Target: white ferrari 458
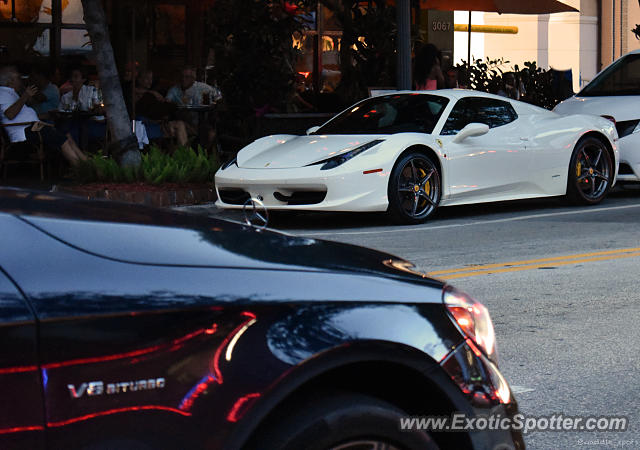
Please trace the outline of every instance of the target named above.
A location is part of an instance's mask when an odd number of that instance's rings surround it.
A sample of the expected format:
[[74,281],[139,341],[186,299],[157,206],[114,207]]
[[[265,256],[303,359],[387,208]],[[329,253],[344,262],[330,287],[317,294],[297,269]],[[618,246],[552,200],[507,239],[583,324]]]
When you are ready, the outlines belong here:
[[219,201],[215,204],[222,208],[241,208],[249,198],[256,198],[272,210],[361,211],[386,211],[399,222],[420,223],[442,206],[564,195],[575,203],[594,204],[601,201],[615,182],[618,166],[617,133],[612,121],[593,115],[575,115],[565,116],[521,102],[481,92],[462,90],[439,90],[415,92],[399,92],[365,99],[342,112],[321,126],[309,129],[306,135],[273,135],[259,139],[239,151],[236,158],[222,166],[214,178]]

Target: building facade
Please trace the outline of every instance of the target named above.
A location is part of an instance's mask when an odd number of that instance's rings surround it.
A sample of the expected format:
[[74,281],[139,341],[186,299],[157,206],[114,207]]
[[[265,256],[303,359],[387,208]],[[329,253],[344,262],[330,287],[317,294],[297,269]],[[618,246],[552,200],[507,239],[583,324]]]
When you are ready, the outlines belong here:
[[[577,91],[592,79],[601,70],[618,57],[640,47],[640,42],[632,31],[636,24],[640,24],[640,3],[636,0],[564,0],[564,2],[576,8],[580,12],[573,12],[538,15],[521,15],[489,13],[473,13],[472,21],[474,25],[516,26],[518,30],[516,34],[472,33],[471,51],[474,59],[487,57],[494,59],[501,57],[509,61],[510,66],[517,64],[521,67],[525,61],[535,61],[539,67],[572,71],[573,90]],[[458,61],[467,59],[467,42],[466,33],[456,32],[454,59]],[[455,19],[456,23],[466,23],[468,19],[468,12],[456,12]]]

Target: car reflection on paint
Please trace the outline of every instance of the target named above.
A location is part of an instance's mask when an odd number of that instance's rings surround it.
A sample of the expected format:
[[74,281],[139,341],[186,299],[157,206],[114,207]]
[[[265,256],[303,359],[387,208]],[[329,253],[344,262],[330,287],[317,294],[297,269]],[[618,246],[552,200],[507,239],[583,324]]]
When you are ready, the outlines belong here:
[[509,417],[517,413],[517,404],[498,369],[493,328],[486,308],[467,295],[413,270],[412,265],[393,256],[358,247],[260,230],[229,222],[135,206],[82,200],[22,190],[0,189],[0,222],[4,245],[0,257],[0,339],[7,344],[0,358],[0,449],[231,449],[288,448],[349,449],[389,445],[411,448],[523,448],[522,436],[516,431],[467,432],[399,431],[399,418],[410,415],[448,415],[459,410],[470,417],[491,413]]

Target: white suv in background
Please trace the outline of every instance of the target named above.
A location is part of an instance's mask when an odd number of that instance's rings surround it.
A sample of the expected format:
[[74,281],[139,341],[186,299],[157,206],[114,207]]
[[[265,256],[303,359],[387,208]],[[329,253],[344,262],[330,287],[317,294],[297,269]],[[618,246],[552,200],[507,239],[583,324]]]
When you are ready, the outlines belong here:
[[620,166],[617,181],[621,183],[628,182],[640,182],[640,50],[636,50],[625,55],[616,60],[602,71],[576,95],[562,102],[555,107],[554,111],[561,114],[573,114],[577,113],[601,115],[615,121],[619,137]]

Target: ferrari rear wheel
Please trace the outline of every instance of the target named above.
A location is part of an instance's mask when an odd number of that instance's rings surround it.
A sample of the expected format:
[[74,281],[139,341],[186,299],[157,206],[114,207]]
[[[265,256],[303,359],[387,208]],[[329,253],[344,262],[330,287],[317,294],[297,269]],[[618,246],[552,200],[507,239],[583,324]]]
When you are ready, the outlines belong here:
[[567,193],[567,197],[573,204],[597,204],[605,197],[611,187],[613,176],[613,164],[605,144],[599,139],[592,137],[587,137],[580,140],[576,146],[572,155],[569,170]]
[[389,212],[394,219],[402,223],[413,224],[424,222],[437,208],[441,197],[441,188],[440,175],[436,166],[430,158],[420,152],[411,152],[400,158],[392,171],[388,188]]

